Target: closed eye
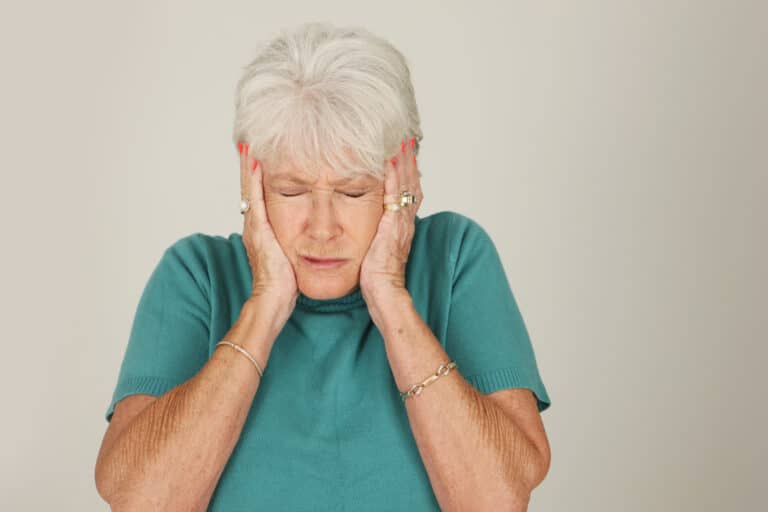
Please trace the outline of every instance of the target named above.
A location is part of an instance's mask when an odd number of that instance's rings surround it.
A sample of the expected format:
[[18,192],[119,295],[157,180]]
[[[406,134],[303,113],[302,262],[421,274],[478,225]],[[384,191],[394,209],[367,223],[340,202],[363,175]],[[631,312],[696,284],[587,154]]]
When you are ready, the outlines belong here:
[[[343,193],[345,196],[353,198],[358,198],[366,194],[369,191],[365,191],[355,192],[347,192]],[[303,194],[304,192],[300,192],[292,193],[280,192],[281,195],[285,197],[293,197],[298,196]]]
[[362,186],[357,188],[350,187],[345,191],[339,191],[348,197],[357,198],[365,195],[371,192],[372,189],[369,187]]
[[278,190],[278,191],[282,196],[287,197],[293,197],[298,196],[306,192],[306,189],[300,188],[287,188],[282,190]]

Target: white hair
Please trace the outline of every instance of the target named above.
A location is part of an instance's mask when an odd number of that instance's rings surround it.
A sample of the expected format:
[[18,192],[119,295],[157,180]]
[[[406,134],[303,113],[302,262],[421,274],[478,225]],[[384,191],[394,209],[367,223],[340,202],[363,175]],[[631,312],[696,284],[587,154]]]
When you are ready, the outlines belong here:
[[399,151],[402,141],[415,137],[417,153],[422,136],[419,116],[406,58],[387,41],[360,27],[337,27],[325,22],[311,22],[281,32],[273,39],[260,44],[256,56],[245,68],[236,88],[233,143],[244,142],[250,145],[250,153],[268,166],[280,166],[286,161],[308,174],[317,176],[316,164],[323,162],[345,177],[362,173],[384,179],[384,163]]

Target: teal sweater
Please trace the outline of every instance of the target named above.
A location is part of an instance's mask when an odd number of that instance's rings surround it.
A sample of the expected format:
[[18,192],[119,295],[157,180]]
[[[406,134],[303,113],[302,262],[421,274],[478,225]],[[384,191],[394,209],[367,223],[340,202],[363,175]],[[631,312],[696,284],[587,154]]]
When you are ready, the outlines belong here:
[[[223,471],[208,510],[226,512],[262,510],[307,511],[431,511],[440,510],[417,449],[403,403],[389,366],[381,333],[372,322],[359,287],[347,295],[332,299],[313,299],[300,293],[293,313],[276,340],[238,442]],[[417,310],[458,367],[460,374],[482,394],[506,388],[528,388],[536,395],[539,412],[549,408],[550,400],[540,377],[532,345],[494,243],[479,223],[457,212],[442,211],[417,220],[406,272],[406,284]],[[209,359],[216,343],[230,330],[251,290],[252,276],[240,233],[225,237],[195,233],[177,240],[165,251],[149,279],[138,304],[113,396],[105,417],[110,421],[116,402],[130,394],[162,395],[194,376]]]

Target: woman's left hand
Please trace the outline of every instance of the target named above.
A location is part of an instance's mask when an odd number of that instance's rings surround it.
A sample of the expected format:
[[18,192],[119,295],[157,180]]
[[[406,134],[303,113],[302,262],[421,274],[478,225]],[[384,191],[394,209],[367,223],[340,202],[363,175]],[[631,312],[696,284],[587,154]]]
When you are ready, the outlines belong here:
[[384,209],[377,231],[361,264],[360,279],[360,287],[364,297],[369,306],[375,301],[381,301],[407,292],[405,280],[405,270],[415,229],[415,217],[423,198],[419,173],[414,152],[415,139],[411,138],[401,144],[401,151],[385,164],[384,203],[400,201],[400,191],[408,191],[415,196],[413,204],[404,206],[397,211]]

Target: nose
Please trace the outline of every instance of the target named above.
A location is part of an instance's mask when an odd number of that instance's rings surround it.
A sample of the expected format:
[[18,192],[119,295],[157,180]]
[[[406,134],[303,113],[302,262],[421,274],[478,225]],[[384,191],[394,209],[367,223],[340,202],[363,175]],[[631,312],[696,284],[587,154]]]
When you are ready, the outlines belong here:
[[312,207],[309,213],[309,217],[307,230],[310,237],[318,242],[324,242],[339,235],[341,231],[341,227],[338,222],[338,217],[333,204],[333,190],[316,189],[312,193]]

